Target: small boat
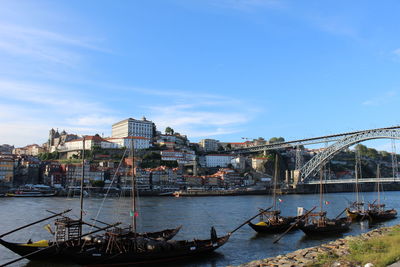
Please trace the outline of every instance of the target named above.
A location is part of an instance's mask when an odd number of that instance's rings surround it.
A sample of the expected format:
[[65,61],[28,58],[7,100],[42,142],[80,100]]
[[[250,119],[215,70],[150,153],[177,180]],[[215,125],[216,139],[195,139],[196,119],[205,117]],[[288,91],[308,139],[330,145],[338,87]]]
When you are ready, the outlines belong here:
[[[80,248],[81,244],[93,239],[90,237],[74,238],[70,235],[68,240],[63,241],[60,237],[60,233],[56,231],[55,236],[58,236],[60,239],[55,241],[47,240],[42,240],[34,242],[30,240],[25,243],[17,243],[5,241],[4,239],[0,238],[0,244],[17,254],[30,260],[45,260],[62,261],[69,258],[69,252],[75,248]],[[167,229],[158,232],[138,233],[137,236],[139,238],[156,240],[157,241],[166,241],[172,239],[179,231],[181,227],[173,229]],[[69,228],[64,230],[73,232],[73,225],[78,226],[80,222],[77,220],[73,220],[69,219],[68,224]],[[128,236],[129,231],[125,231],[127,236]],[[65,215],[63,219],[66,223]],[[61,227],[59,230],[63,231]]]
[[[165,242],[175,236],[182,226],[172,229],[166,229],[161,231],[141,233],[136,231],[136,218],[137,214],[136,209],[135,192],[135,180],[133,168],[135,164],[132,164],[132,184],[134,184],[132,188],[132,202],[133,210],[130,212],[133,219],[133,223],[128,229],[124,228],[115,228],[122,223],[108,224],[97,220],[93,220],[106,225],[105,227],[100,227],[83,221],[83,208],[84,168],[82,168],[82,174],[80,196],[80,218],[75,220],[63,215],[71,210],[56,214],[52,212],[54,215],[37,221],[15,229],[7,233],[0,235],[0,243],[22,257],[5,264],[7,265],[23,259],[36,260],[40,260],[61,261],[70,260],[71,254],[75,254],[87,247],[86,244],[90,244],[93,234],[100,232],[108,231],[114,227],[113,231],[117,231],[130,240],[143,239],[153,240],[155,242]],[[3,237],[10,234],[33,225],[56,217],[55,224],[54,240],[42,240],[34,242],[30,240],[25,243],[14,243],[5,241]],[[83,233],[83,225],[87,225],[95,229],[88,233]],[[109,232],[105,232],[98,236],[96,240],[106,240],[106,237]],[[83,148],[82,159],[84,159],[84,146]],[[84,160],[82,160],[82,166],[84,166]],[[50,226],[48,226],[48,230],[51,232]],[[91,246],[94,250],[97,247]]]
[[51,197],[56,195],[56,193],[45,193],[38,191],[20,191],[18,190],[12,193],[6,193],[5,196],[10,197]]
[[280,215],[281,211],[277,209],[277,197],[276,193],[277,189],[277,181],[279,174],[279,161],[278,154],[276,154],[275,161],[274,175],[273,190],[273,203],[272,210],[266,211],[260,210],[260,221],[254,224],[249,220],[248,224],[251,228],[257,232],[264,233],[280,233],[285,231],[289,229],[292,230],[296,230],[298,227],[291,227],[298,217],[284,217]]
[[365,211],[363,207],[364,207],[364,203],[362,202],[354,202],[347,208],[346,209],[346,213],[349,218],[354,222],[355,221],[361,221],[369,218],[368,212]]
[[12,189],[12,190],[5,194],[5,196],[10,197],[48,197],[55,196],[56,194],[55,190],[52,190],[50,186],[40,185],[26,184],[16,189]]
[[350,217],[344,217],[337,219],[328,219],[326,216],[326,212],[319,212],[317,213],[312,213],[307,216],[306,219],[299,223],[299,228],[307,235],[311,236],[332,235],[339,234],[347,231],[350,229],[351,221]]
[[393,219],[397,217],[397,211],[394,209],[390,209],[386,210],[385,208],[385,204],[382,204],[380,200],[380,166],[378,163],[377,168],[377,190],[378,196],[376,200],[372,203],[368,204],[368,208],[367,213],[368,214],[370,223],[373,223]]
[[306,235],[311,236],[316,236],[333,235],[342,233],[347,231],[350,229],[351,221],[350,217],[344,217],[340,218],[330,219],[326,216],[327,212],[323,210],[323,187],[322,180],[323,174],[323,170],[321,167],[320,178],[320,212],[311,213],[302,220],[298,225],[298,226]]
[[170,240],[156,240],[143,237],[137,237],[133,238],[115,230],[107,232],[104,239],[99,240],[95,238],[92,242],[87,243],[78,250],[73,249],[69,250],[69,259],[79,264],[101,265],[118,264],[148,264],[155,263],[159,264],[164,261],[168,261],[175,260],[186,257],[191,257],[206,254],[211,252],[223,245],[229,240],[231,233],[221,237],[217,237],[215,230],[212,226],[211,231],[211,238],[204,240],[196,240],[190,241],[184,240],[180,241]]
[[397,216],[397,211],[394,209],[385,210],[385,204],[369,204],[367,213],[371,222],[375,222],[384,221],[396,218]]
[[[278,233],[283,232],[290,228],[295,221],[296,221],[297,217],[286,217],[280,216],[280,211],[276,210],[271,210],[273,211],[268,211],[261,213],[260,217],[261,216],[265,218],[266,215],[268,217],[265,219],[261,219],[259,223],[254,224],[250,222],[248,224],[251,228],[257,232],[264,233]],[[292,227],[293,230],[297,229],[297,227]]]
[[368,215],[364,208],[364,203],[359,200],[359,182],[358,184],[359,173],[361,173],[361,158],[359,154],[360,153],[356,153],[355,166],[355,187],[356,201],[352,203],[351,204],[347,209],[346,207],[346,212],[347,216],[351,218],[352,221],[361,221],[368,218]]

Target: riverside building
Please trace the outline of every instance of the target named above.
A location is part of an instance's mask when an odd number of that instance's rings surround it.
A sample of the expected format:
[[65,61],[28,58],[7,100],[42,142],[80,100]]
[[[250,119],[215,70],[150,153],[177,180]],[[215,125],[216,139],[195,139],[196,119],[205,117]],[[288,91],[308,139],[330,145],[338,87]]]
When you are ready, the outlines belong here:
[[149,138],[149,139],[153,138],[155,130],[155,125],[152,121],[148,121],[144,116],[142,120],[138,120],[131,118],[126,119],[122,121],[116,123],[112,125],[112,137],[115,138],[121,138],[131,136],[142,137]]

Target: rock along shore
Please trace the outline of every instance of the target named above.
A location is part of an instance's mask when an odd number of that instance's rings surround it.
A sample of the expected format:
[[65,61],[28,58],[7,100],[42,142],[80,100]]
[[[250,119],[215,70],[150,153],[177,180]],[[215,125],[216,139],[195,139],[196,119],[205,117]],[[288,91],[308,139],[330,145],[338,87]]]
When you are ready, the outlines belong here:
[[[238,266],[242,267],[259,267],[263,266],[282,267],[290,267],[311,265],[318,260],[318,256],[325,254],[337,255],[339,257],[349,254],[349,241],[354,240],[367,240],[371,238],[380,236],[397,226],[393,226],[391,227],[384,227],[367,232],[357,236],[349,236],[332,241],[328,243],[313,247],[301,249],[295,251],[284,255],[280,255],[260,260],[257,260],[244,264]],[[339,266],[346,266],[344,263]]]

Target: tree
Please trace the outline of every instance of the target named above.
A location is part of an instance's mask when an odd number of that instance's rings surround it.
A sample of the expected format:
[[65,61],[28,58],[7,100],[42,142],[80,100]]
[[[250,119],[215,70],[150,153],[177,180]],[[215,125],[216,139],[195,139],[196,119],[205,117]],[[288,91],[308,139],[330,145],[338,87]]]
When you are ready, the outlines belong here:
[[168,127],[170,126],[166,127],[165,132],[165,134],[173,135],[174,134],[174,130],[170,127]]
[[273,137],[269,139],[269,143],[280,143],[285,141],[286,140],[282,137]]
[[368,150],[367,146],[361,144],[357,144],[355,147],[356,152],[357,152],[361,155],[365,155],[367,154]]

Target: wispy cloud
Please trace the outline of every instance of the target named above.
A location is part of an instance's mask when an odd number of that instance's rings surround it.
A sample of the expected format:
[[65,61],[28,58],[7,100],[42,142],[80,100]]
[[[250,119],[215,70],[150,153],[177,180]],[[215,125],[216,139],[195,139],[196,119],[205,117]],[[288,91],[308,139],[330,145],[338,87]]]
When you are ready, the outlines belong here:
[[177,131],[195,138],[205,138],[211,136],[219,136],[243,131],[243,125],[253,119],[254,113],[252,113],[246,109],[243,103],[236,106],[229,105],[229,100],[226,104],[222,101],[219,102],[219,108],[214,110],[209,110],[209,103],[197,100],[196,104],[188,105],[149,106],[149,111],[153,120],[156,122],[157,126],[160,130],[164,130],[168,125]]
[[216,0],[218,1],[213,0],[209,2],[216,7],[233,9],[243,11],[252,11],[256,10],[260,8],[281,8],[285,6],[285,5],[284,1],[280,0]]
[[80,116],[73,118],[68,118],[67,121],[68,122],[72,125],[87,126],[100,126],[109,125],[109,126],[118,121],[118,118],[116,117],[106,115],[94,114],[90,114],[85,116]]
[[51,32],[46,30],[28,27],[8,24],[0,24],[0,52],[4,53],[7,55],[26,57],[43,62],[54,63],[66,65],[70,67],[75,66],[80,62],[81,62],[82,54],[77,51],[78,49],[95,50],[95,51],[108,52],[107,50],[94,45],[88,40],[84,40],[84,38],[78,38],[55,32]]
[[363,105],[368,106],[380,106],[386,104],[391,101],[392,101],[395,96],[397,96],[397,92],[395,91],[389,91],[383,94],[367,100],[362,103]]

